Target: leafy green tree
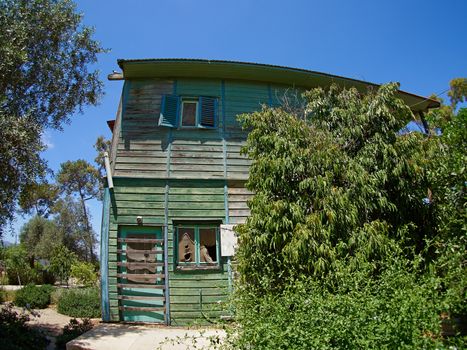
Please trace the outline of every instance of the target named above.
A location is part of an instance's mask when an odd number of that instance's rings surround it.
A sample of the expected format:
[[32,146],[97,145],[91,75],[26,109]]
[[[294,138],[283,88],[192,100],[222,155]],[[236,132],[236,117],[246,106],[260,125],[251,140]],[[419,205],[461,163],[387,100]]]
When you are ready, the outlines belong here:
[[54,221],[43,218],[39,216],[35,216],[30,220],[21,228],[20,237],[20,242],[25,248],[32,263],[35,258],[49,259],[53,248],[58,245],[62,244],[63,238],[59,228]]
[[86,161],[81,159],[76,161],[68,161],[61,164],[61,168],[57,175],[57,182],[64,193],[68,195],[77,195],[80,201],[85,232],[86,233],[87,255],[87,261],[95,261],[96,259],[93,249],[96,240],[90,223],[89,215],[86,205],[86,201],[97,197],[99,192],[99,179],[97,169]]
[[56,185],[45,182],[39,183],[32,183],[25,186],[22,191],[19,198],[19,204],[23,213],[30,214],[35,213],[36,215],[47,218],[51,212],[53,206],[58,199],[59,195],[59,190]]
[[450,81],[450,90],[448,93],[449,98],[450,96],[451,103],[451,107],[455,109],[458,104],[463,102],[467,102],[467,78],[455,78]]
[[71,267],[71,277],[76,278],[79,283],[87,287],[95,286],[98,280],[94,265],[92,263],[76,261]]
[[74,3],[69,0],[5,0],[0,3],[0,138],[0,166],[2,170],[2,178],[0,182],[0,227],[14,215],[15,204],[22,189],[44,175],[46,165],[39,155],[45,147],[41,141],[41,137],[46,127],[61,129],[64,123],[68,123],[72,114],[83,109],[83,105],[96,105],[102,93],[102,84],[98,78],[98,72],[89,68],[96,63],[98,54],[104,52],[99,43],[92,38],[93,29],[82,24],[82,15],[77,13]]
[[89,255],[88,238],[88,233],[85,224],[81,203],[70,196],[66,196],[57,201],[53,208],[54,220],[60,232],[61,237],[63,237],[63,243],[68,249],[76,254],[80,260],[87,260]]
[[442,129],[429,134],[400,132],[413,117],[409,108],[396,96],[398,85],[388,84],[362,95],[356,89],[314,89],[306,93],[307,107],[300,113],[281,108],[273,109],[264,107],[262,111],[240,116],[249,133],[244,151],[252,161],[247,188],[256,193],[249,203],[251,214],[244,225],[237,226],[240,244],[237,254],[239,277],[234,300],[239,324],[232,332],[233,348],[440,348],[447,344],[463,348],[466,338],[441,338],[440,314],[465,315],[465,290],[466,286],[465,245],[465,115],[462,109],[458,116],[449,116],[446,109],[437,114]]
[[65,282],[68,286],[68,282],[71,272],[71,268],[73,264],[76,260],[76,255],[65,247],[64,245],[57,245],[53,250],[51,255],[50,264],[48,268],[51,273],[53,273],[56,278],[60,280],[61,283]]
[[[245,127],[251,129],[244,150],[253,161],[247,187],[256,194],[250,202],[251,216],[240,230],[241,244],[239,252],[240,275],[255,286],[269,288],[280,287],[283,278],[305,273],[333,283],[331,274],[336,260],[346,258],[350,266],[358,267],[360,261],[376,261],[392,253],[392,241],[402,242],[409,255],[411,248],[418,252],[425,248],[424,240],[432,235],[430,211],[424,200],[427,194],[427,179],[423,168],[425,160],[419,152],[431,142],[418,133],[401,135],[399,131],[413,118],[410,109],[396,97],[397,84],[382,86],[376,93],[361,96],[355,89],[341,90],[334,86],[327,90],[315,89],[305,94],[308,101],[305,119],[300,119],[281,109],[268,109],[241,117]],[[272,279],[265,285],[264,278]]]
[[27,250],[21,245],[16,245],[7,248],[5,252],[5,261],[6,269],[8,277],[10,283],[14,284],[15,279],[19,285],[27,284],[33,282],[37,278],[36,273],[30,265]]

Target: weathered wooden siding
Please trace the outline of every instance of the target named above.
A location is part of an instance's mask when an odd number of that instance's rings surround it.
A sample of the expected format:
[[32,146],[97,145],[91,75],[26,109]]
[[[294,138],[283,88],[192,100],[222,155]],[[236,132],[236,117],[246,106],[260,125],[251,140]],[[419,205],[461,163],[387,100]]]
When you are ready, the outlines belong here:
[[[178,221],[211,220],[222,223],[228,218],[230,223],[243,223],[249,214],[246,201],[252,196],[244,187],[251,161],[239,153],[247,135],[236,118],[239,114],[260,110],[263,104],[273,105],[280,102],[273,99],[273,87],[264,83],[200,79],[192,80],[138,80],[126,82],[122,96],[121,119],[115,130],[113,162],[114,176],[114,189],[111,200],[109,231],[109,292],[110,316],[112,321],[120,321],[117,294],[117,241],[119,225],[136,225],[136,217],[141,215],[145,226],[162,226],[167,223],[169,235],[169,272],[171,319],[173,325],[190,323],[205,317],[216,317],[223,312],[220,302],[226,299],[228,280],[226,261],[221,259],[221,270],[206,272],[176,270],[173,250],[174,239],[173,223]],[[158,128],[162,94],[176,94],[186,96],[215,96],[219,98],[219,127],[215,130]]]
[[[119,226],[136,225],[136,216],[142,216],[144,226],[163,226],[165,222],[165,203],[168,202],[169,260],[169,271],[171,319],[173,325],[190,323],[195,320],[204,318],[203,314],[209,317],[216,317],[222,313],[222,305],[217,302],[226,300],[227,294],[228,277],[226,271],[225,260],[221,260],[221,270],[207,272],[188,271],[180,272],[175,269],[175,259],[173,251],[174,239],[173,223],[177,221],[213,220],[222,223],[225,216],[223,181],[187,181],[171,180],[114,178],[114,189],[111,199],[109,241],[109,290],[110,316],[112,321],[119,321],[117,281],[117,264],[118,260],[117,247],[118,230]],[[165,191],[168,184],[168,192]]]
[[225,216],[223,181],[204,181],[171,181],[168,198],[169,230],[170,243],[169,247],[170,277],[169,275],[172,325],[179,325],[191,323],[195,320],[206,322],[203,315],[214,318],[225,312],[220,301],[225,301],[227,297],[228,276],[226,272],[225,259],[220,260],[221,269],[214,271],[176,271],[176,258],[174,254],[174,224],[178,221],[186,222],[200,220],[212,220],[221,224]]
[[232,182],[228,181],[228,200],[229,222],[231,224],[236,224],[245,223],[246,219],[250,214],[250,211],[246,202],[252,197],[252,193],[246,189],[243,182],[237,182],[239,181]]

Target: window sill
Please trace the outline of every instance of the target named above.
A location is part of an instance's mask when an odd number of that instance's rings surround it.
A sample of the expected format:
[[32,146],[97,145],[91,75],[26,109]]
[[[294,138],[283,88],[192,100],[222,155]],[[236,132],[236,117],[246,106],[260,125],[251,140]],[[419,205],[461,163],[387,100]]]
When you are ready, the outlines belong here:
[[213,265],[209,266],[178,266],[176,267],[176,271],[182,272],[187,271],[193,272],[194,271],[220,271],[221,269],[222,268],[218,265]]

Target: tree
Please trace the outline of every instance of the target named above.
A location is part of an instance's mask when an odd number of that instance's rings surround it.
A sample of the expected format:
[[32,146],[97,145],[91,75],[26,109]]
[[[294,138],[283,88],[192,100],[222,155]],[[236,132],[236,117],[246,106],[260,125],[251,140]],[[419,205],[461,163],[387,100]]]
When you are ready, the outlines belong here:
[[320,88],[306,92],[307,107],[302,113],[293,113],[283,108],[265,108],[261,111],[241,116],[242,125],[250,131],[243,151],[252,161],[247,186],[255,195],[248,203],[252,213],[244,225],[238,225],[239,247],[236,257],[239,275],[234,300],[238,325],[232,331],[233,348],[440,348],[451,344],[456,347],[465,347],[465,337],[441,338],[440,315],[465,315],[465,287],[467,283],[465,269],[466,231],[465,197],[465,114],[462,108],[458,116],[447,116],[442,109],[442,129],[428,134],[400,131],[413,117],[409,107],[396,97],[398,85],[388,84],[362,95],[356,89]]
[[[397,85],[382,86],[376,93],[361,96],[355,89],[341,90],[334,86],[327,90],[315,89],[305,94],[308,101],[305,119],[300,119],[281,109],[268,109],[242,117],[244,126],[251,129],[244,150],[253,161],[246,186],[256,194],[250,202],[251,216],[240,230],[242,243],[239,252],[239,268],[242,277],[255,286],[266,288],[280,288],[284,276],[313,275],[332,283],[332,273],[335,260],[347,258],[348,264],[357,267],[360,261],[375,261],[391,253],[390,247],[394,241],[403,242],[402,248],[419,252],[425,248],[424,240],[432,235],[430,209],[424,202],[428,189],[422,152],[428,141],[420,133],[398,134],[413,117],[410,109],[396,97]],[[265,285],[264,278],[272,278]]]
[[87,261],[95,261],[96,259],[93,249],[95,240],[91,225],[88,211],[86,205],[86,201],[97,197],[99,192],[98,185],[99,181],[98,172],[91,164],[84,160],[79,160],[75,161],[68,161],[61,164],[61,168],[57,175],[57,181],[63,192],[69,195],[77,195],[80,201],[82,213],[82,217],[84,221],[84,226],[87,238]]
[[72,264],[76,261],[76,257],[74,253],[70,251],[63,245],[57,245],[52,251],[49,268],[49,271],[55,275],[62,283],[65,282],[68,286],[68,281],[70,276]]
[[39,216],[47,218],[51,212],[53,206],[58,199],[59,195],[59,190],[57,186],[46,182],[38,183],[34,183],[28,184],[23,188],[19,198],[19,204],[23,213],[28,214],[34,213]]
[[97,151],[97,155],[95,159],[95,163],[97,164],[97,168],[99,176],[99,199],[102,200],[103,194],[105,171],[105,155],[104,157],[105,152],[109,152],[111,145],[111,141],[104,138],[104,136],[99,136],[96,141],[94,145],[95,150]]
[[53,209],[54,221],[60,231],[61,237],[63,237],[63,244],[71,251],[75,253],[80,260],[84,260],[88,259],[89,253],[88,234],[86,230],[85,221],[83,217],[83,212],[81,203],[75,200],[71,196],[67,196],[57,201]]
[[46,127],[61,129],[64,123],[68,123],[72,114],[87,105],[96,105],[102,93],[102,84],[99,80],[97,71],[88,69],[97,61],[97,55],[105,51],[92,37],[93,29],[82,24],[82,15],[77,13],[74,3],[68,0],[5,0],[0,3],[0,136],[2,142],[0,146],[0,165],[2,169],[0,207],[0,226],[13,217],[16,202],[23,187],[34,182],[39,177],[43,176],[46,165],[39,154],[44,148],[40,138]]
[[57,245],[62,244],[63,238],[59,228],[54,221],[43,218],[44,217],[36,216],[30,220],[21,228],[20,241],[26,250],[31,262],[32,267],[35,258],[48,259],[50,258],[52,250]]

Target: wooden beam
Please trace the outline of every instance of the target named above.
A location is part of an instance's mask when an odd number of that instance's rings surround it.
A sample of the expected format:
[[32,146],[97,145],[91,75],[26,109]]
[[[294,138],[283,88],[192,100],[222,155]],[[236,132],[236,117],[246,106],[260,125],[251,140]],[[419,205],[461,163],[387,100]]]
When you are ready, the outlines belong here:
[[[134,238],[117,238],[118,242],[123,243],[158,243],[163,244],[165,240],[161,239],[152,239]],[[134,251],[138,251],[140,250],[136,250]]]
[[120,305],[119,310],[124,311],[163,311],[163,312],[165,311],[165,307],[133,307],[121,306]]
[[155,249],[151,250],[133,250],[135,249],[128,250],[118,249],[117,252],[119,254],[126,254],[128,251],[131,252],[147,253],[150,254],[152,253],[157,254],[163,254],[164,252],[163,250],[159,250]]
[[165,296],[134,296],[118,295],[117,299],[122,300],[159,300],[163,301],[165,300]]
[[143,284],[131,284],[117,283],[117,288],[126,289],[137,288],[146,289],[144,288],[151,289],[165,289],[165,285],[161,285]]

